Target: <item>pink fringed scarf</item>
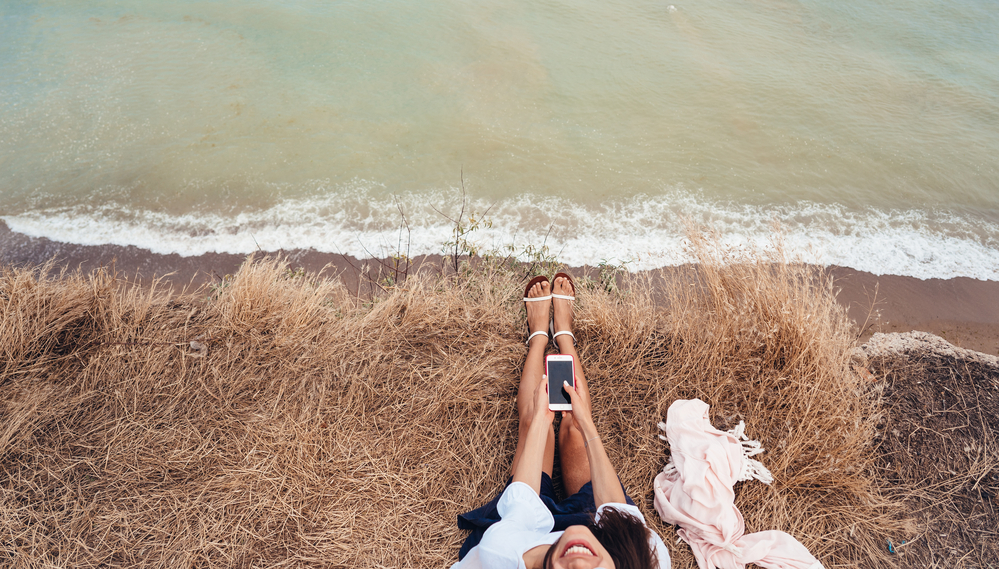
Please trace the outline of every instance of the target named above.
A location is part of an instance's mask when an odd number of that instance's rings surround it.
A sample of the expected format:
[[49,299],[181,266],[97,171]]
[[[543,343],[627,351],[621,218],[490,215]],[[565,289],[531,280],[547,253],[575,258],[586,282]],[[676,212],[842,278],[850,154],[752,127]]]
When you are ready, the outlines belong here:
[[743,433],[744,423],[729,432],[718,431],[709,423],[707,403],[696,399],[675,401],[668,410],[666,424],[659,423],[670,444],[672,457],[662,472],[654,479],[655,507],[664,522],[681,526],[678,534],[691,548],[701,569],[743,569],[749,562],[768,569],[821,569],[822,565],[801,543],[787,533],[779,531],[765,531],[746,535],[743,517],[734,504],[733,486],[737,482],[754,478],[768,484],[773,481],[770,473],[761,463],[749,457],[764,451],[758,442],[748,440]]

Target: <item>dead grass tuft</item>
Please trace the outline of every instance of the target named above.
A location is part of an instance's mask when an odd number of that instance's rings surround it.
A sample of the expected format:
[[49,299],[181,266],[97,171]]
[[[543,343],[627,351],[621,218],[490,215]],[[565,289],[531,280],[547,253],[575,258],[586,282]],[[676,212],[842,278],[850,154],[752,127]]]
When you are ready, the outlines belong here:
[[[0,281],[0,563],[21,566],[223,566],[442,567],[453,561],[463,534],[455,527],[455,516],[491,497],[504,483],[516,441],[514,399],[524,352],[521,275],[486,263],[456,278],[420,274],[366,302],[348,293],[339,281],[287,273],[277,260],[250,261],[232,279],[189,296],[126,286],[106,272],[52,275],[51,265],[34,271],[3,269]],[[601,429],[625,485],[670,546],[676,567],[692,567],[694,558],[652,510],[651,480],[668,459],[655,429],[673,399],[699,397],[711,404],[716,425],[727,427],[745,419],[748,433],[768,449],[761,457],[777,478],[773,485],[740,484],[737,498],[750,531],[781,528],[800,538],[828,566],[893,566],[883,543],[904,531],[898,506],[885,498],[872,472],[872,440],[879,415],[876,395],[848,366],[853,337],[845,313],[835,304],[832,285],[817,269],[773,257],[719,258],[718,247],[694,238],[702,262],[691,273],[695,279],[626,277],[620,292],[581,286],[578,292],[577,334]]]

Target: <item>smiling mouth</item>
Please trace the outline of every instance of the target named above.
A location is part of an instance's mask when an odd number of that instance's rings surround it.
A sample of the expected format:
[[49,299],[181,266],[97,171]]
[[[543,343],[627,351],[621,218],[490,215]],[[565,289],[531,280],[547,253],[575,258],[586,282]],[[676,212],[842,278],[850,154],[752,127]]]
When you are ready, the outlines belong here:
[[561,557],[565,557],[571,555],[579,555],[596,556],[595,552],[586,544],[582,542],[576,542],[569,545],[562,554]]

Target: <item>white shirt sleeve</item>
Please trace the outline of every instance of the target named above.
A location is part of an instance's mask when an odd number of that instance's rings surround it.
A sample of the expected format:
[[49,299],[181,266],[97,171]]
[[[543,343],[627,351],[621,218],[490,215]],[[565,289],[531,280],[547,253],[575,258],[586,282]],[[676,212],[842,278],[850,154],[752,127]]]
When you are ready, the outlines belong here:
[[503,493],[497,505],[497,510],[502,520],[493,526],[503,523],[507,527],[541,533],[550,533],[554,526],[554,518],[535,491],[528,484],[521,482],[512,482]]
[[671,562],[668,550],[661,538],[655,531],[648,527],[643,514],[637,507],[624,503],[606,503],[598,507],[595,517],[596,521],[599,521],[603,510],[608,507],[612,507],[618,510],[629,514],[637,518],[649,529],[650,537],[650,546],[655,550],[660,569],[670,569]]
[[524,569],[523,553],[537,545],[555,543],[562,532],[552,533],[554,518],[535,491],[527,484],[520,482],[513,482],[506,488],[497,505],[501,520],[491,525],[485,532],[479,544],[470,551],[462,561],[454,564],[451,569],[476,569],[480,568],[497,569]]

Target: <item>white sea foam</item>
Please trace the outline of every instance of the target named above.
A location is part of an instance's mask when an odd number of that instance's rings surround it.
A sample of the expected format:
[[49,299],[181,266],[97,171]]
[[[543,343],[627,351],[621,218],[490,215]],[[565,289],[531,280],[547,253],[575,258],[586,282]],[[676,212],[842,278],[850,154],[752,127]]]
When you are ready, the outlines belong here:
[[[787,250],[808,262],[849,267],[877,274],[907,275],[923,279],[965,277],[999,281],[999,223],[946,212],[864,210],[854,212],[842,206],[812,203],[764,207],[713,202],[693,193],[675,191],[666,195],[637,197],[592,207],[557,198],[525,195],[491,204],[477,199],[465,211],[485,212],[491,226],[481,226],[466,237],[484,250],[522,251],[525,245],[546,242],[550,250],[568,264],[622,263],[634,271],[692,262],[684,235],[687,221],[716,230],[723,243],[736,247],[769,247],[777,223]],[[89,245],[133,245],[160,254],[198,255],[209,252],[246,254],[258,250],[301,249],[345,253],[361,258],[387,256],[399,251],[413,255],[441,253],[441,244],[453,238],[452,224],[434,209],[455,217],[454,195],[443,192],[392,197],[381,201],[353,192],[339,192],[328,197],[285,201],[267,209],[228,216],[214,213],[175,215],[131,209],[117,205],[43,210],[1,217],[13,231],[58,241]],[[397,203],[407,214],[409,232],[405,230]]]

